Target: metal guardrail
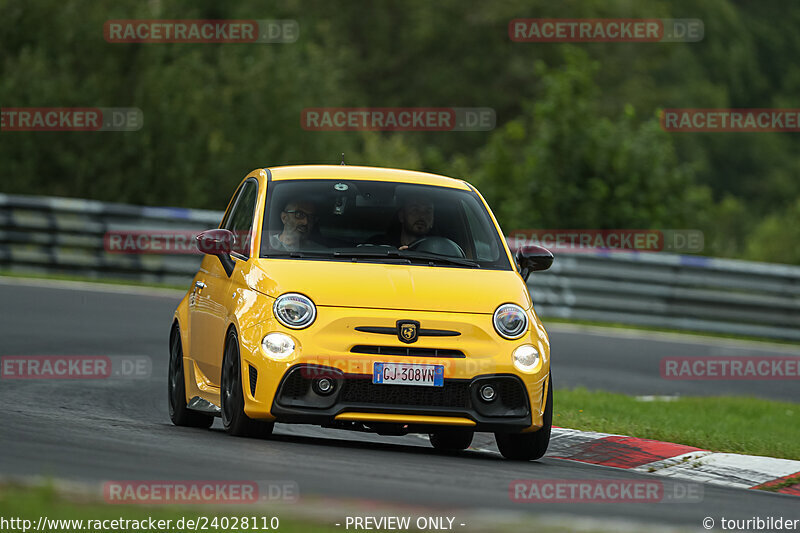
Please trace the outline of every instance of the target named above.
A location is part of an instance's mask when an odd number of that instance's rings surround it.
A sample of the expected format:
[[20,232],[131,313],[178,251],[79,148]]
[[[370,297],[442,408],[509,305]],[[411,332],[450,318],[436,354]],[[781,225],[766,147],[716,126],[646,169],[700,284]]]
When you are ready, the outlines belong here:
[[753,336],[800,341],[800,267],[701,257],[654,253],[616,252],[599,254],[559,255],[548,273],[531,275],[529,285],[539,313],[544,316]]
[[[559,254],[549,272],[532,274],[528,283],[541,316],[745,335],[800,341],[800,267],[691,256],[627,252]],[[54,273],[186,285],[199,266],[201,255],[118,254],[105,251],[103,238],[107,231],[144,230],[202,230],[218,226],[221,212],[176,208],[157,208],[105,203],[87,200],[0,194],[0,269],[23,273]]]
[[110,231],[141,230],[203,230],[218,226],[222,216],[221,212],[180,208],[157,208],[98,202],[92,200],[0,194],[0,269],[22,273],[49,273],[118,279],[186,286],[199,267],[202,258],[200,254],[190,255],[124,254],[109,252],[104,249],[104,235]]

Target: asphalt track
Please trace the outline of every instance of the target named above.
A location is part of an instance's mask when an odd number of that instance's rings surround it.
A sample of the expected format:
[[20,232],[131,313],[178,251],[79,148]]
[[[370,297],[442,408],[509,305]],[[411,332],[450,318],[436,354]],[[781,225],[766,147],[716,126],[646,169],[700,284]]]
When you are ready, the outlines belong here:
[[[298,484],[301,496],[377,501],[449,511],[456,516],[477,510],[543,513],[702,529],[701,519],[769,517],[800,518],[796,497],[732,488],[705,486],[701,503],[554,504],[516,503],[509,498],[509,482],[520,479],[654,479],[647,475],[551,458],[529,463],[506,462],[499,456],[490,435],[477,435],[474,443],[482,450],[447,456],[438,454],[419,436],[385,437],[305,426],[278,425],[270,440],[231,438],[224,433],[218,420],[210,431],[173,427],[168,419],[166,397],[167,337],[171,317],[178,300],[177,293],[163,293],[0,278],[0,355],[147,355],[153,359],[152,377],[135,380],[0,380],[0,476],[49,476],[87,482],[114,480],[292,480]],[[640,395],[681,394],[735,394],[798,401],[796,382],[681,382],[662,380],[659,375],[659,360],[666,355],[798,355],[797,348],[605,329],[579,329],[553,325],[550,330],[554,353],[552,363],[556,386],[581,386]]]

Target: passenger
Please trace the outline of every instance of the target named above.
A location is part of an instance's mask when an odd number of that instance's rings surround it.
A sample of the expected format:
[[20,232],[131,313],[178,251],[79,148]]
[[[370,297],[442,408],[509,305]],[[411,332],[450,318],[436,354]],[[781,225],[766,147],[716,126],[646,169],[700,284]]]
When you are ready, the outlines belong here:
[[310,236],[318,220],[316,206],[312,202],[301,200],[295,200],[287,203],[281,212],[281,220],[283,224],[283,231],[272,233],[269,238],[270,245],[273,249],[291,251],[295,251],[308,244],[315,244]]

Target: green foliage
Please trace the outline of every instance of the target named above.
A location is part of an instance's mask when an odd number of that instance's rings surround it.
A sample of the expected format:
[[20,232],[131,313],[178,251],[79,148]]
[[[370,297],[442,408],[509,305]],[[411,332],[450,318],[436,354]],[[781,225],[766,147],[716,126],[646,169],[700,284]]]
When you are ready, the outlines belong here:
[[[800,194],[800,135],[773,133],[664,133],[658,125],[658,110],[671,107],[797,107],[800,71],[794,60],[800,50],[800,7],[776,1],[752,3],[718,0],[549,2],[544,0],[437,0],[288,0],[280,2],[189,0],[105,0],[89,3],[77,0],[0,1],[0,105],[11,107],[42,106],[139,107],[145,115],[140,132],[54,133],[0,132],[1,192],[71,196],[132,203],[222,209],[240,178],[255,167],[302,163],[338,163],[342,151],[349,163],[410,168],[462,177],[476,183],[493,206],[506,231],[519,228],[697,228],[706,231],[706,254],[799,262],[783,249],[799,247],[797,235],[778,233],[774,212],[790,221]],[[511,18],[540,17],[592,17],[701,18],[705,25],[705,39],[697,43],[622,43],[544,44],[511,42],[507,33]],[[491,107],[496,111],[497,127],[494,132],[321,132],[304,130],[299,122],[303,108],[336,106]],[[293,44],[109,44],[103,38],[103,23],[110,19],[296,19],[301,37]],[[785,246],[764,245],[779,238]]]
[[709,255],[735,257],[746,245],[749,231],[757,221],[756,217],[747,209],[743,201],[731,195],[726,195],[720,202],[702,214],[703,218],[699,225],[706,229],[705,233],[706,253]]
[[[13,528],[34,527],[41,520],[49,520],[61,533],[79,533],[88,529],[99,530],[96,524],[104,525],[109,531],[140,533],[152,528],[150,520],[160,529],[183,529],[188,521],[198,522],[197,505],[184,504],[146,505],[129,505],[109,504],[98,497],[99,488],[88,484],[55,485],[52,480],[46,479],[40,485],[5,483],[0,484],[0,515],[5,520],[15,519]],[[296,512],[291,513],[284,507],[260,505],[227,505],[223,503],[204,507],[205,524],[196,527],[212,533],[230,531],[232,524],[241,524],[246,517],[249,521],[246,529],[265,530],[275,516],[279,520],[280,531],[290,533],[333,533],[342,529],[328,524],[322,519],[313,519]],[[257,526],[253,528],[254,516],[256,521]]]
[[661,228],[682,226],[691,220],[693,211],[702,206],[703,194],[693,184],[690,172],[678,163],[670,136],[661,130],[656,117],[644,121],[638,120],[632,106],[626,106],[616,117],[606,118],[598,110],[599,91],[593,80],[600,66],[579,49],[565,48],[565,61],[561,67],[552,70],[539,61],[535,71],[542,81],[541,93],[526,105],[521,116],[507,123],[493,136],[479,158],[480,166],[475,173],[475,179],[484,191],[490,203],[497,205],[501,223],[528,228]]
[[781,212],[770,215],[760,222],[749,237],[745,254],[745,258],[758,261],[763,261],[767,260],[784,263],[800,264],[800,249],[797,245],[800,240],[800,197],[794,204]]

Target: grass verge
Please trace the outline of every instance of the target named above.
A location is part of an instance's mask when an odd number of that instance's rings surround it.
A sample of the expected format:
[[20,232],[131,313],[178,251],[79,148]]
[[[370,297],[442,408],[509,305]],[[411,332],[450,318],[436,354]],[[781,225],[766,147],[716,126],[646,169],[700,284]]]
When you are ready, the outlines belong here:
[[181,285],[150,282],[144,282],[119,278],[96,278],[87,276],[60,274],[22,273],[14,271],[0,270],[0,277],[4,277],[22,279],[31,279],[61,281],[72,281],[94,283],[112,285],[142,287],[168,289],[186,290],[192,278],[188,277],[185,285]]
[[770,492],[777,492],[785,488],[792,487],[796,485],[800,484],[800,475],[796,475],[787,478],[781,481],[776,483],[772,483],[764,486],[758,487],[762,490]]
[[[0,531],[78,533],[109,531],[131,531],[137,533],[165,533],[187,531],[240,533],[276,531],[283,533],[340,533],[346,530],[346,517],[377,517],[390,516],[407,517],[411,524],[407,531],[416,530],[416,517],[441,516],[444,510],[376,505],[372,502],[356,505],[334,501],[306,503],[304,509],[295,510],[257,505],[232,505],[225,509],[201,505],[189,506],[140,506],[107,504],[102,502],[97,495],[76,494],[74,490],[60,491],[49,485],[35,487],[0,483],[0,520],[7,520]],[[444,511],[444,515],[463,520],[468,528],[453,527],[478,533],[517,533],[521,531],[535,531],[539,533],[560,533],[566,531],[581,531],[585,533],[610,533],[619,531],[619,521],[561,515],[504,513],[495,512],[486,514],[457,511]],[[650,524],[631,522],[624,530],[658,532],[667,530]],[[205,520],[205,526],[189,528],[186,520]],[[249,518],[248,527],[241,527],[244,516]],[[273,516],[279,519],[278,527],[273,529]],[[59,520],[72,520],[72,524],[53,522]],[[123,520],[135,520],[139,525],[121,522]],[[158,524],[159,520],[172,520],[168,523]],[[41,516],[43,528],[37,530]],[[394,527],[378,531],[390,531],[399,529]],[[101,521],[102,527],[95,527],[96,521]],[[111,520],[119,520],[118,525],[112,525]],[[232,525],[239,518],[237,528]],[[219,520],[214,526],[214,516]],[[75,520],[84,521],[76,525]]]
[[623,394],[590,391],[580,388],[571,390],[557,388],[554,392],[554,425],[581,430],[620,434],[693,446],[714,451],[800,460],[800,441],[797,437],[797,429],[800,424],[800,404],[743,397],[680,397],[670,402],[658,401],[644,402]]
[[[208,517],[206,532],[230,532],[234,517],[249,517],[249,528],[240,528],[236,531],[260,531],[270,527],[272,517],[278,517],[279,524],[277,531],[289,533],[314,532],[325,533],[337,531],[341,532],[341,528],[324,525],[307,520],[286,517],[279,508],[266,509],[260,506],[232,505],[229,513],[217,507],[213,509],[200,505],[189,507],[170,506],[146,507],[142,506],[106,504],[85,496],[69,497],[59,493],[52,486],[28,487],[13,485],[0,485],[0,516],[7,520],[12,517],[30,521],[29,530],[36,530],[40,516],[52,520],[74,521],[43,528],[47,531],[56,531],[63,533],[91,530],[98,531],[129,531],[157,533],[168,531],[178,531],[178,519],[197,520],[199,516]],[[130,523],[120,522],[113,529],[88,527],[87,520],[150,520],[171,520],[171,526],[165,528],[137,527]],[[213,517],[228,518],[226,522],[217,522],[216,526],[227,525],[227,529],[214,526]],[[22,524],[18,526],[1,531],[23,531]],[[259,527],[253,528],[253,516]],[[82,520],[84,524],[78,525],[74,520]]]

